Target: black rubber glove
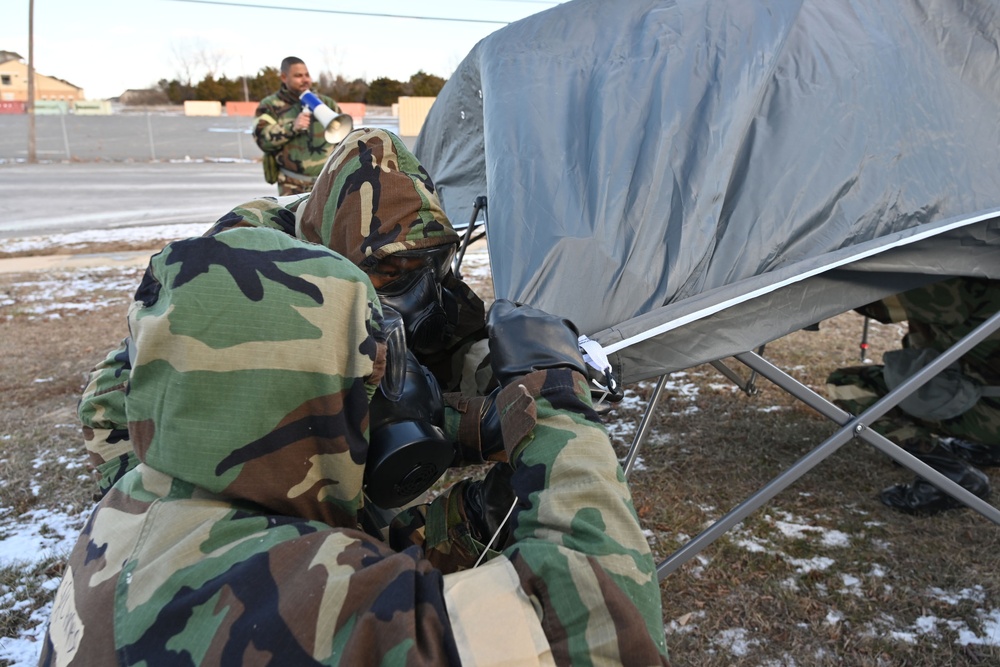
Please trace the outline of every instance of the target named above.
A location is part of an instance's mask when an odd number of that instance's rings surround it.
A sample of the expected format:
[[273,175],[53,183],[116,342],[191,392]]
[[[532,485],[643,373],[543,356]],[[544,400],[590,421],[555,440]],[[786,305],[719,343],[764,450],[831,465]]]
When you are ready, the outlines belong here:
[[[464,490],[463,496],[466,515],[473,537],[485,546],[501,526],[516,497],[511,486],[513,468],[505,463],[497,463],[491,467],[484,479],[470,482]],[[498,551],[503,549],[510,535],[509,524],[504,524],[491,548]]]
[[561,368],[568,368],[587,375],[587,369],[578,345],[579,333],[572,322],[527,305],[520,305],[508,300],[498,300],[492,305],[487,318],[491,366],[500,385],[506,386],[516,379],[534,371]]

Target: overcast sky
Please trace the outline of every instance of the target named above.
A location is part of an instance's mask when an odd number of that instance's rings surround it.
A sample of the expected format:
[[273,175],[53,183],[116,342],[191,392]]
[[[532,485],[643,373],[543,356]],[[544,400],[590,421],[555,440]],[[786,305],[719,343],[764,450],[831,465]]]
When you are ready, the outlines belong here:
[[[558,0],[382,0],[355,2],[339,0],[160,0],[34,0],[34,66],[39,73],[63,79],[83,88],[89,100],[117,96],[127,89],[151,87],[161,79],[182,78],[186,70],[196,82],[206,74],[201,61],[215,62],[218,73],[233,78],[254,74],[266,66],[277,66],[285,55],[296,55],[306,62],[315,78],[322,70],[368,81],[383,76],[405,81],[419,70],[447,78],[478,40],[509,23],[559,4]],[[0,48],[28,58],[29,8],[31,0],[4,0],[3,19],[0,23]],[[412,18],[417,16],[459,20],[435,20]],[[387,16],[350,15],[349,13],[391,15]]]

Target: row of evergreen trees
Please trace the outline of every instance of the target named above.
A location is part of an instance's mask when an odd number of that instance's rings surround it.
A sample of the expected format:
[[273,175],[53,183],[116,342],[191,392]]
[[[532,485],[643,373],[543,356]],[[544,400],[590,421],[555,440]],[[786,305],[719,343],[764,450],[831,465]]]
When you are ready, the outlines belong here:
[[[400,96],[436,96],[447,80],[426,73],[421,70],[404,82],[384,77],[368,82],[358,78],[352,81],[324,72],[314,79],[313,90],[329,96],[338,102],[362,102],[376,106],[388,106],[397,102]],[[163,103],[181,104],[187,100],[238,101],[250,100],[258,101],[277,90],[280,85],[279,69],[266,66],[253,77],[230,79],[224,75],[217,79],[210,75],[196,83],[184,83],[176,79],[171,80],[161,79],[154,94]],[[156,103],[152,100],[142,100],[142,103]]]

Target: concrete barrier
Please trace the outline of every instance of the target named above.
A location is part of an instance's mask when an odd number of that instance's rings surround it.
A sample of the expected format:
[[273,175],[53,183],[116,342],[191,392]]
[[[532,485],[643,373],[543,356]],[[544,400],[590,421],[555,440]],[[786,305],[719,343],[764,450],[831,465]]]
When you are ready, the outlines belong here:
[[225,106],[226,116],[232,116],[253,117],[255,113],[259,103],[255,101],[247,101],[243,102],[239,101],[226,101]]
[[184,102],[184,108],[185,116],[222,116],[222,104],[218,101],[209,101],[189,100]]
[[34,104],[34,111],[35,115],[64,115],[68,113],[69,106],[68,102],[59,100],[36,100]]
[[405,136],[417,136],[420,131],[428,113],[436,98],[432,97],[421,97],[401,96],[399,100],[399,134]]
[[79,115],[107,115],[111,114],[111,102],[104,100],[78,100],[73,103],[73,113]]
[[351,116],[355,127],[359,127],[363,125],[367,106],[365,103],[350,102],[338,103],[338,105],[343,112]]

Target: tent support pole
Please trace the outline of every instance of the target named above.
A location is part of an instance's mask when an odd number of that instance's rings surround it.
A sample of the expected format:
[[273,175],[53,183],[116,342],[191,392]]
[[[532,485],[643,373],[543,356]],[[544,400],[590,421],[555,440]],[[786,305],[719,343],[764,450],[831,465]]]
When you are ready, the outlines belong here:
[[[735,371],[730,368],[721,360],[716,360],[709,363],[721,374],[731,381],[748,396],[754,396],[759,394],[759,389],[756,384],[756,377],[758,373],[752,370],[750,377],[745,380]],[[763,356],[764,347],[762,344],[756,353]]]
[[467,249],[470,244],[479,240],[485,236],[485,232],[480,234],[474,239],[472,239],[472,234],[475,227],[480,210],[482,210],[484,219],[484,227],[488,223],[487,200],[486,196],[477,196],[474,202],[474,206],[469,223],[464,232],[457,255],[453,261],[452,269],[455,277],[461,280],[460,267]]
[[624,475],[627,480],[634,466],[635,461],[638,455],[639,448],[648,436],[652,416],[656,406],[659,401],[666,383],[667,373],[660,376],[654,388],[629,450],[627,454],[623,465]]
[[1000,328],[1000,312],[998,312],[858,416],[854,417],[754,353],[750,352],[739,354],[736,358],[824,416],[841,426],[833,435],[674,553],[658,565],[657,570],[660,581],[794,482],[853,438],[858,438],[872,445],[893,459],[1000,526],[1000,511],[932,468],[870,428],[874,422],[953,362]]

